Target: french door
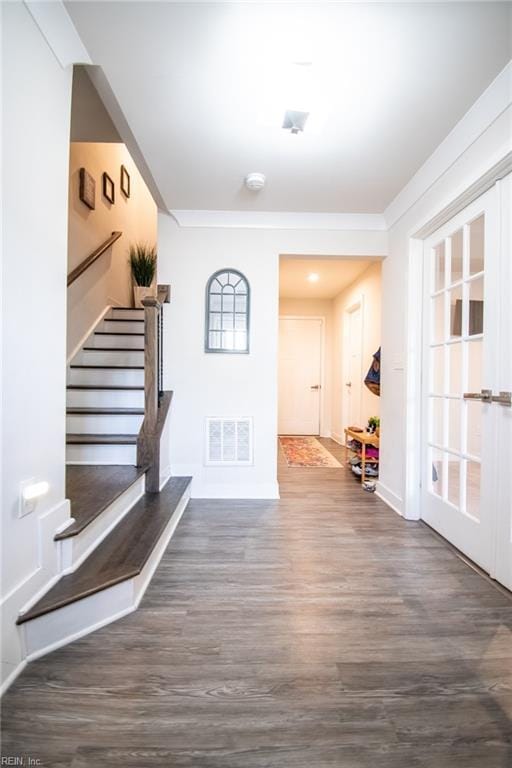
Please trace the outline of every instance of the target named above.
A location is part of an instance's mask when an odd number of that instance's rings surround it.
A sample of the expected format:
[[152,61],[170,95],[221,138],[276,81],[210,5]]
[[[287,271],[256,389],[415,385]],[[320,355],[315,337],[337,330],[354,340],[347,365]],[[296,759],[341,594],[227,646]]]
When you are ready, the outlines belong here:
[[475,201],[424,242],[424,320],[422,470],[422,518],[482,568],[512,589],[512,505],[511,498],[512,452],[512,413],[507,394],[512,388],[512,350],[510,242],[510,215],[506,203],[510,198],[510,177]]

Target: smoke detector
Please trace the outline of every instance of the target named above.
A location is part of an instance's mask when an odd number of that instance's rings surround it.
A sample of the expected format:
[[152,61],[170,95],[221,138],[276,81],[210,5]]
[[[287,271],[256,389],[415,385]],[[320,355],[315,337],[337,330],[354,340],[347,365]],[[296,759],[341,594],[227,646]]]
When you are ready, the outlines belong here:
[[265,174],[254,172],[247,175],[245,179],[245,184],[248,189],[254,192],[259,191],[264,188],[266,179]]

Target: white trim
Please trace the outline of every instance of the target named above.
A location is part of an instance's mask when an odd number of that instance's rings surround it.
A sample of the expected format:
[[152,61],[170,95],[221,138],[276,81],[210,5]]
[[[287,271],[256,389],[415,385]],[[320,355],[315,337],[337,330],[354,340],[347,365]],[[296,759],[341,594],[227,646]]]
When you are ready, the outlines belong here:
[[348,231],[356,230],[369,231],[387,231],[386,223],[383,214],[299,212],[227,211],[193,210],[173,210],[169,212],[175,219],[180,227],[235,228],[265,229]]
[[468,149],[499,117],[510,106],[511,96],[512,62],[509,62],[467,112],[385,210],[384,215],[388,230],[413,207],[417,202],[454,164]]
[[54,0],[50,2],[38,2],[25,0],[24,4],[34,20],[39,29],[62,68],[75,64],[92,64],[92,61],[63,3],[59,0]]
[[399,515],[403,517],[403,500],[392,491],[385,485],[381,481],[377,481],[376,486],[376,495],[388,506]]
[[343,447],[346,447],[344,441],[344,437],[338,433],[332,432],[330,436],[332,440],[338,444]]
[[76,345],[71,353],[67,356],[66,364],[69,366],[73,359],[82,349],[91,335],[92,335],[96,327],[101,323],[112,308],[112,305],[107,305],[100,313],[87,330]]
[[324,418],[324,398],[326,357],[325,353],[326,347],[326,317],[314,315],[286,315],[278,314],[278,323],[282,320],[315,320],[320,321],[320,374],[319,412],[319,437],[330,437],[330,430],[326,430],[326,426]]

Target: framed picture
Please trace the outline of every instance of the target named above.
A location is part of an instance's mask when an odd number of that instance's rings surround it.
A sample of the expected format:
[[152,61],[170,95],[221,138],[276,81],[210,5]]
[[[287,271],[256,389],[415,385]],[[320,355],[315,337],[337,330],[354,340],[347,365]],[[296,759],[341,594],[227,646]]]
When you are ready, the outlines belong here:
[[84,167],[81,167],[79,173],[79,198],[89,209],[94,210],[95,208],[95,179],[88,173]]
[[115,187],[114,182],[108,174],[105,171],[102,176],[102,186],[103,196],[113,205],[115,201]]
[[120,183],[120,187],[123,194],[126,198],[130,198],[130,176],[125,166],[121,165]]

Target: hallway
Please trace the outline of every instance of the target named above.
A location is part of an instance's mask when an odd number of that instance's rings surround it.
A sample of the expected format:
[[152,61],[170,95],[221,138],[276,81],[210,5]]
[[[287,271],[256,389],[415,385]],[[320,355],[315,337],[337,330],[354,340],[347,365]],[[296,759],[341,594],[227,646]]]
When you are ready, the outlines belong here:
[[[3,754],[40,758],[45,768],[155,768],[328,768],[506,768],[512,764],[512,598],[480,577],[423,524],[403,521],[374,495],[363,493],[347,469],[289,469],[280,457],[281,501],[273,502],[192,500],[137,612],[28,666],[3,700]],[[344,451],[330,440],[321,441],[344,463]]]

